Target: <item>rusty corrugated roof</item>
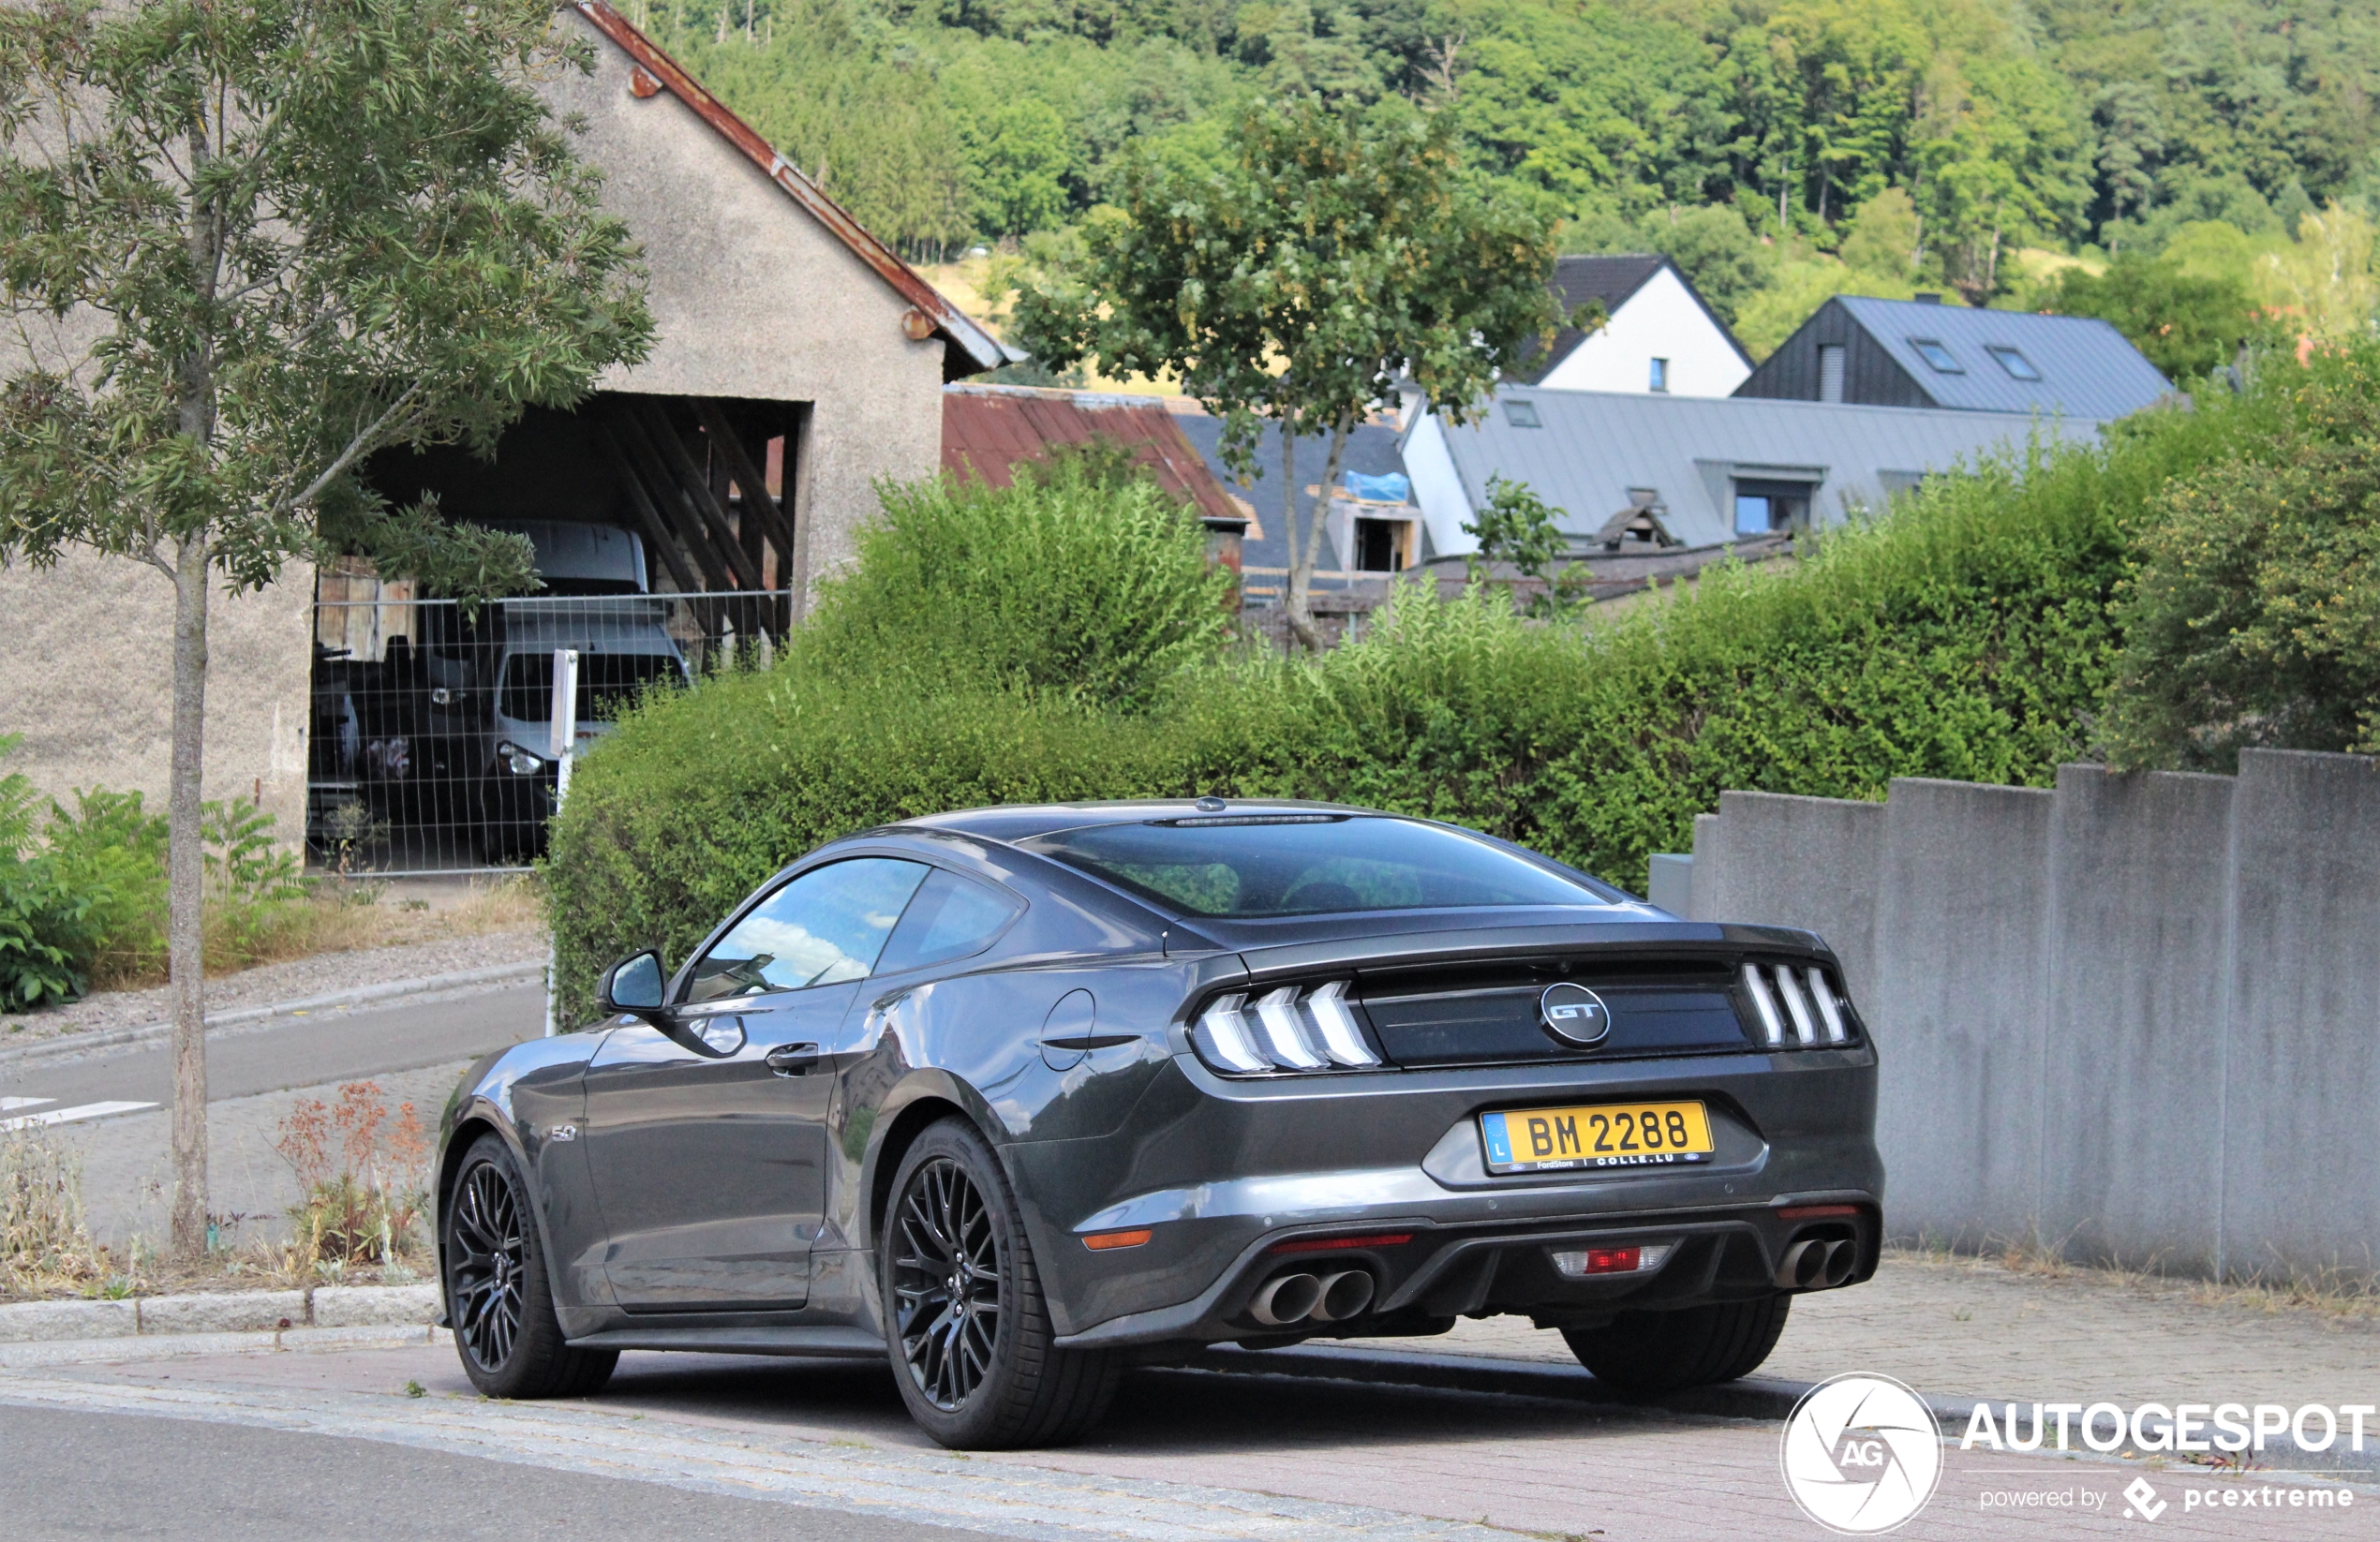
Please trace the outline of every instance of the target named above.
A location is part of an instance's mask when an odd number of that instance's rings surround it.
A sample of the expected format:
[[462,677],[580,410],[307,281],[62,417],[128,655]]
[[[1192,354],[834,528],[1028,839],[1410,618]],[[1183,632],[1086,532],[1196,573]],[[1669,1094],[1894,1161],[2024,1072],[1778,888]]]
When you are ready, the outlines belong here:
[[[999,340],[958,308],[696,81],[668,54],[603,0],[573,0],[575,8],[650,75],[763,170],[777,184],[915,307],[950,346],[945,354],[945,379],[998,367],[1009,359]],[[962,362],[972,367],[951,367]]]
[[1039,459],[1054,449],[1103,439],[1127,449],[1168,493],[1196,507],[1202,517],[1245,523],[1247,516],[1216,480],[1161,399],[1036,388],[946,384],[944,396],[942,462],[945,471],[959,477],[974,476],[994,488],[1010,485],[1016,464]]

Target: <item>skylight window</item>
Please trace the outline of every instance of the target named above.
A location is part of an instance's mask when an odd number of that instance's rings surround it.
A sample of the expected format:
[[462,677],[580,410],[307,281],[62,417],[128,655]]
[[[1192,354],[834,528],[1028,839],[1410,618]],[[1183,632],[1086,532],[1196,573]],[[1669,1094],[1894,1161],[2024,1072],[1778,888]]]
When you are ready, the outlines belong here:
[[2004,346],[1986,346],[1986,351],[2012,378],[2023,381],[2040,381],[2043,378],[2039,370],[2016,348]]
[[1928,365],[1938,373],[1948,374],[1964,374],[1963,367],[1946,347],[1937,339],[1926,338],[1910,338],[1910,345]]
[[1541,426],[1538,409],[1533,402],[1520,399],[1508,399],[1503,403],[1508,423],[1515,428],[1537,428]]

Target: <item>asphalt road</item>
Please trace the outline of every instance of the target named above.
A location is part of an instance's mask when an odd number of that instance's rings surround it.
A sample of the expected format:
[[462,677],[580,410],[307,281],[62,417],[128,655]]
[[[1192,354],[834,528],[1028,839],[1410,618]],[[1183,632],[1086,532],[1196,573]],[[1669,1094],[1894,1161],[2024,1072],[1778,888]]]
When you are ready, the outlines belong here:
[[[427,1001],[278,1019],[266,1026],[210,1034],[208,1048],[208,1095],[211,1103],[281,1090],[384,1075],[469,1059],[543,1032],[544,996],[541,986],[527,986]],[[173,1088],[170,1048],[160,1043],[63,1060],[46,1057],[0,1065],[0,1096],[47,1100],[45,1106],[62,1108],[110,1101],[169,1105]]]
[[956,1542],[968,1533],[838,1511],[699,1492],[631,1479],[599,1476],[376,1442],[186,1419],[0,1407],[0,1530],[16,1542],[102,1537],[169,1537],[195,1542],[307,1542],[319,1538],[506,1538],[567,1536],[573,1542],[641,1542],[681,1537],[764,1542]]

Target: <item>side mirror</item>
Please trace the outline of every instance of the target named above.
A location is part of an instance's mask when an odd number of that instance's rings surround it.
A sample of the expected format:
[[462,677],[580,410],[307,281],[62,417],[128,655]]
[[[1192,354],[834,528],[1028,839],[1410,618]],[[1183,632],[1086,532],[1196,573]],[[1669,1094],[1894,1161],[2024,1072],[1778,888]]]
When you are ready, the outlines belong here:
[[659,955],[647,950],[619,961],[605,971],[599,988],[599,1001],[605,1014],[626,1014],[648,1020],[662,1011],[665,982]]

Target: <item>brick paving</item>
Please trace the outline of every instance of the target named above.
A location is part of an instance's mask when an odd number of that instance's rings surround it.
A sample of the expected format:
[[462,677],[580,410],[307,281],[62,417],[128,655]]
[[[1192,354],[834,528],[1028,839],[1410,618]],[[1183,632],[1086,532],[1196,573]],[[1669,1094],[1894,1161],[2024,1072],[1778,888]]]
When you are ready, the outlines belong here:
[[[1786,1331],[1760,1375],[1811,1382],[1851,1371],[1882,1371],[1933,1397],[2133,1402],[2179,1401],[2380,1405],[2380,1317],[2301,1307],[2268,1310],[2236,1300],[2213,1299],[2188,1284],[2142,1283],[2085,1269],[2047,1275],[1965,1260],[1940,1262],[1889,1256],[1874,1280],[1857,1287],[1797,1297]],[[1573,1363],[1560,1337],[1510,1317],[1462,1323],[1448,1336],[1366,1344],[1367,1349],[1515,1357]]]

